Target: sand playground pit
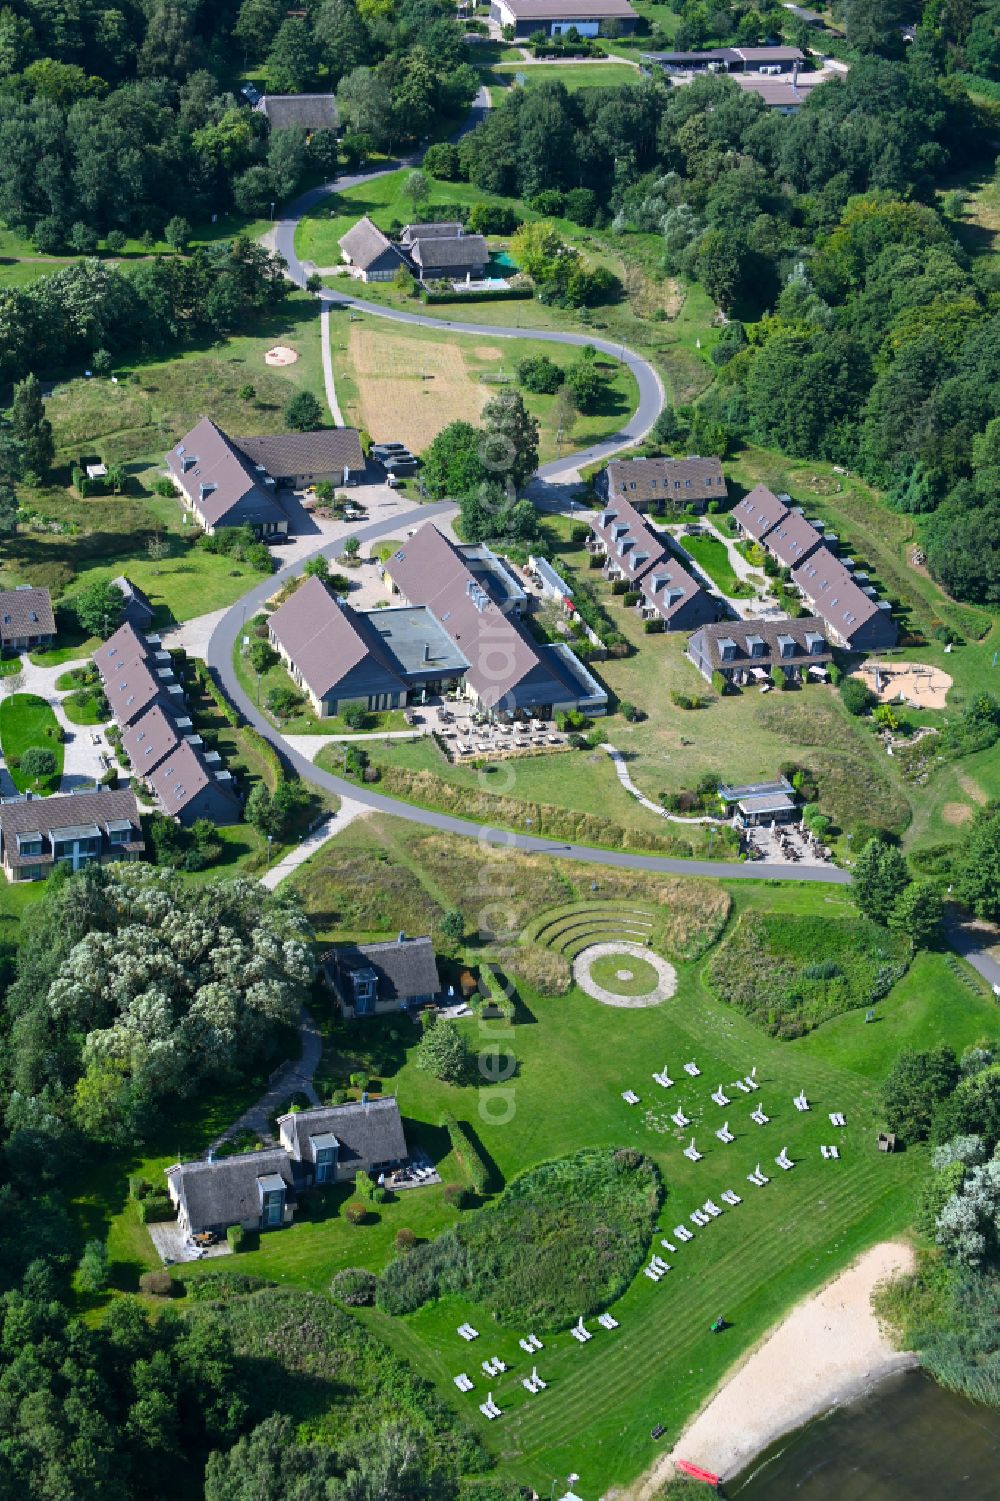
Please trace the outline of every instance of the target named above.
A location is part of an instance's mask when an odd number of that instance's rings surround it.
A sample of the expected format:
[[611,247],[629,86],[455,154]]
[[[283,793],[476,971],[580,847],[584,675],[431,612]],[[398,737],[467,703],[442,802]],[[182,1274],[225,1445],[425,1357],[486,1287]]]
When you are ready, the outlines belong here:
[[265,353],[264,359],[266,365],[274,367],[284,367],[292,365],[298,360],[299,356],[296,351],[286,346],[279,345],[272,348]]
[[901,701],[918,708],[941,709],[945,707],[947,694],[954,680],[942,669],[923,664],[894,662],[889,664],[868,663],[852,675],[865,683],[882,704]]

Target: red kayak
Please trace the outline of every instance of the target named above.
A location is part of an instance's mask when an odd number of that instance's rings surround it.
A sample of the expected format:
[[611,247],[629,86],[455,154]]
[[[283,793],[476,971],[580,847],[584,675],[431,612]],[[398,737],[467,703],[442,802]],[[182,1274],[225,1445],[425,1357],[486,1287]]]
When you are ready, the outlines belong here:
[[680,1460],[675,1463],[678,1470],[689,1477],[706,1483],[714,1487],[718,1486],[720,1482],[718,1475],[697,1466],[687,1461]]

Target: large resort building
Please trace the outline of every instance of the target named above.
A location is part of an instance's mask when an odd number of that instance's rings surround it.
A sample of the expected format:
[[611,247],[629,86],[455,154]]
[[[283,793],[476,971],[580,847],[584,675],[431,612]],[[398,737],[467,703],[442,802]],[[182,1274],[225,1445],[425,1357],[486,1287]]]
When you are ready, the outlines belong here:
[[268,620],[269,639],[320,717],[334,716],[353,703],[373,711],[393,709],[445,693],[458,692],[484,707],[521,711],[545,717],[567,707],[603,714],[608,696],[567,647],[536,645],[518,618],[526,600],[523,590],[501,560],[484,547],[459,548],[427,524],[385,561],[384,574],[400,604],[366,612],[338,602],[319,579],[307,579]]

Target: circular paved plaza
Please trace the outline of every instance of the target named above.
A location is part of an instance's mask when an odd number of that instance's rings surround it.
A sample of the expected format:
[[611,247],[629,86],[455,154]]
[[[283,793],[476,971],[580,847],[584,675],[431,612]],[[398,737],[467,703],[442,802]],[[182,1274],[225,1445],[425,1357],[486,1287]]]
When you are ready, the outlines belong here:
[[653,1006],[671,997],[676,992],[677,978],[675,968],[660,956],[637,944],[626,942],[608,942],[591,945],[581,951],[573,961],[574,982],[585,992],[604,1004],[622,1008],[639,1008]]

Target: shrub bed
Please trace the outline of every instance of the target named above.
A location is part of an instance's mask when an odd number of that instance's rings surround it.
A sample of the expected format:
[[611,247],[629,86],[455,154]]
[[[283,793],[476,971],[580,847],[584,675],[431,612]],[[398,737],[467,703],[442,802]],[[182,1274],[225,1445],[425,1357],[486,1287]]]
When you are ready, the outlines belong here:
[[555,1330],[610,1304],[623,1293],[639,1270],[658,1214],[662,1189],[658,1170],[652,1162],[636,1151],[592,1148],[538,1166],[512,1182],[498,1198],[428,1244],[391,1263],[380,1280],[376,1303],[385,1313],[405,1314],[446,1293],[462,1293],[482,1303],[501,1324]]
[[880,1001],[908,969],[910,941],[860,917],[841,919],[813,916],[746,914],[709,961],[708,978],[715,993],[774,1036],[786,1039],[799,1037],[835,1015]]

